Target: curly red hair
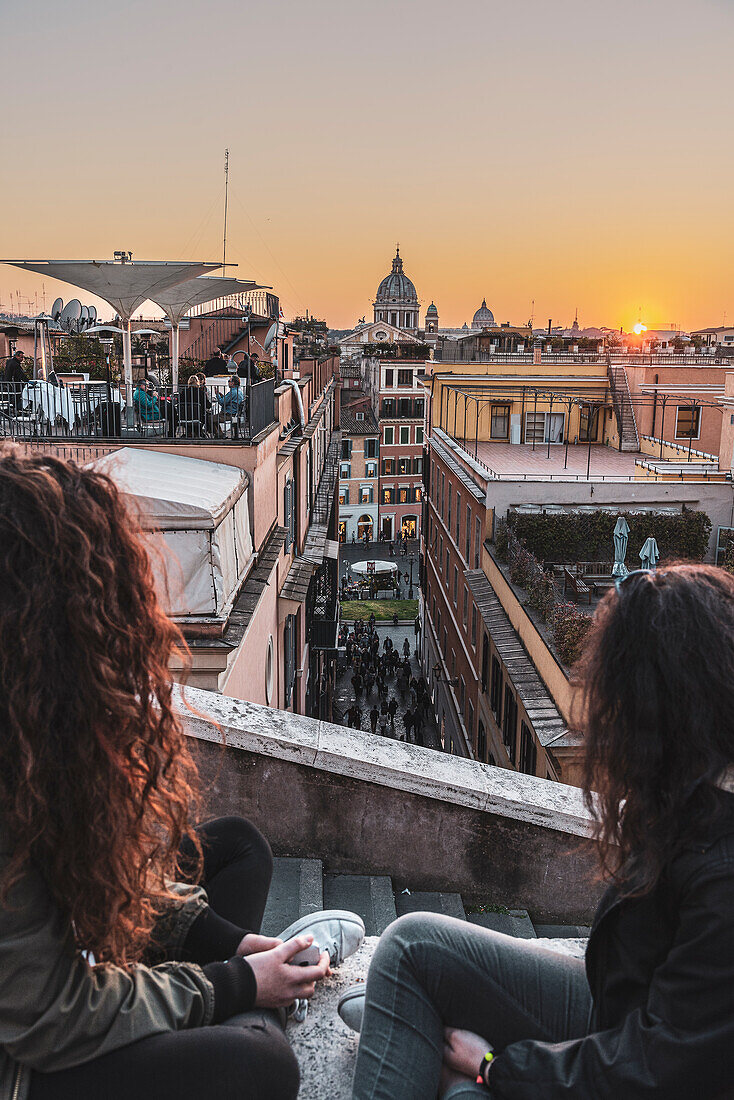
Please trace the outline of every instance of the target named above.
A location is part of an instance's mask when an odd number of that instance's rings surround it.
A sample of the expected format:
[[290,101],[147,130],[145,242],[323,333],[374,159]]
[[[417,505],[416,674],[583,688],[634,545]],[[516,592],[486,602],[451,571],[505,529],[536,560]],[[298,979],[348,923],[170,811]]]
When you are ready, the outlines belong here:
[[3,823],[12,840],[12,856],[0,883],[2,901],[30,863],[40,870],[54,898],[71,923],[78,948],[92,951],[97,961],[127,966],[139,960],[149,945],[156,918],[171,899],[168,883],[177,876],[179,844],[185,836],[193,841],[199,860],[202,852],[190,821],[198,802],[197,771],[173,706],[169,661],[174,652],[185,652],[182,636],[158,605],[149,560],[136,519],[129,513],[112,479],[45,454],[27,455],[13,443],[0,447],[0,794]]

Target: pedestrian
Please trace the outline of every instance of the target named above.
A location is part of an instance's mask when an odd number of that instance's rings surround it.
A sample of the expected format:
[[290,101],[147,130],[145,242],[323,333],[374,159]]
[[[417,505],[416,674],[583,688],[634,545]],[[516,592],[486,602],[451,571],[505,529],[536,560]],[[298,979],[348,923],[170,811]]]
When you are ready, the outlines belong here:
[[352,678],[352,685],[354,690],[355,696],[355,702],[357,698],[358,698],[362,688],[362,680],[361,676],[357,670]]
[[412,712],[409,707],[404,713],[403,718],[403,722],[406,736],[406,740],[410,741],[414,721],[414,717]]
[[398,616],[396,611],[393,616],[393,624],[396,628],[398,625]]
[[411,649],[409,642],[406,636],[403,643],[403,653],[406,658],[409,658]]
[[389,719],[387,715],[380,715],[380,734],[383,736],[388,736],[389,730]]
[[414,633],[417,641],[419,636],[421,627],[420,626],[420,620],[417,614],[414,621]]
[[394,696],[387,705],[388,713],[389,711],[391,725],[392,725],[394,729],[395,722],[395,717],[397,710],[397,703]]
[[375,616],[374,611],[372,611],[369,617],[369,629],[371,633],[374,628],[376,619]]
[[376,732],[379,715],[379,711],[376,705],[373,705],[369,713],[370,718],[371,730],[374,735]]

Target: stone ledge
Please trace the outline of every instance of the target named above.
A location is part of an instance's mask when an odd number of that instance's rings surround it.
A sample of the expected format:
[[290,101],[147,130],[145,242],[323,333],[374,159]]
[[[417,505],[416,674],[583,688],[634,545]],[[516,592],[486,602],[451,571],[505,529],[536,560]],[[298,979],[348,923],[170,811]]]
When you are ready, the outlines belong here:
[[[179,705],[187,735],[275,759],[306,765],[326,773],[385,786],[408,794],[421,796],[582,837],[592,836],[592,823],[579,789],[354,730],[190,687],[184,694],[196,714]],[[182,691],[175,689],[180,702]]]

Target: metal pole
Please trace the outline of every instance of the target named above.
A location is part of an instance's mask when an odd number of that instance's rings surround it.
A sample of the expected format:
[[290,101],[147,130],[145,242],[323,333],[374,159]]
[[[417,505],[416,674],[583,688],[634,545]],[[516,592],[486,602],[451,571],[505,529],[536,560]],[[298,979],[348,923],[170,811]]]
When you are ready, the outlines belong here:
[[131,332],[131,318],[129,317],[123,321],[122,343],[123,347],[123,363],[126,400],[126,417],[127,425],[131,427],[134,423],[133,394],[132,357]]
[[662,458],[663,452],[664,426],[665,409],[667,400],[667,395],[662,395],[662,410],[661,414],[660,437],[660,458]]
[[475,460],[478,456],[478,439],[479,417],[479,401],[477,398],[476,403],[476,421],[475,444]]
[[38,376],[37,359],[38,333],[38,321],[34,321],[34,359],[33,376],[36,380]]
[[[589,430],[588,435],[589,442],[588,440],[587,467],[587,473],[586,478],[588,482],[590,475],[591,447],[591,433]],[[590,424],[592,406],[590,404],[587,409],[589,421]]]
[[179,381],[179,326],[177,322],[176,324],[172,325],[171,336],[171,377],[172,395],[177,392]]
[[552,418],[553,398],[552,394],[550,398],[549,413],[548,430],[547,455],[547,459],[550,459],[551,431]]
[[229,151],[227,147],[225,150],[225,191],[224,214],[223,241],[223,260],[222,269],[223,277],[226,273],[226,250],[227,228],[228,187],[228,169]]
[[[694,419],[692,416],[692,421],[689,436],[689,449],[688,460],[690,463],[691,457],[692,447],[692,443],[693,435],[692,435],[694,424]],[[694,402],[692,407],[694,414],[698,407],[696,403]]]
[[536,435],[537,415],[537,388],[534,392],[534,421],[533,434],[532,447],[533,453],[535,450]]
[[568,451],[569,446],[570,424],[572,404],[572,401],[573,400],[569,399],[568,412],[568,421],[566,435],[565,448],[564,469],[567,469]]

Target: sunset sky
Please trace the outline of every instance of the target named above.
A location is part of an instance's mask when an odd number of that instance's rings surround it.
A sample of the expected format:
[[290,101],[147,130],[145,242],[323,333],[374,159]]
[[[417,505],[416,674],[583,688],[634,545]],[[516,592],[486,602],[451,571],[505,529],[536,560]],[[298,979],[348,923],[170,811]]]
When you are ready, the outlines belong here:
[[[398,242],[424,308],[434,299],[443,326],[468,322],[484,295],[498,321],[527,322],[533,298],[536,323],[570,324],[578,306],[580,323],[631,327],[639,315],[650,325],[675,322],[685,328],[734,322],[734,221],[732,217],[734,69],[730,62],[734,6],[729,0],[391,0],[271,0],[257,5],[236,0],[121,0],[115,5],[92,0],[4,0],[4,81],[1,255],[11,258],[111,258],[115,248],[132,250],[136,258],[217,260],[222,254],[223,150],[230,147],[229,258],[239,264],[236,274],[274,285],[288,318],[307,308],[336,327],[349,327],[366,314]],[[10,291],[40,295],[41,278],[0,266],[0,300],[7,309]],[[47,282],[46,301],[73,291]]]

